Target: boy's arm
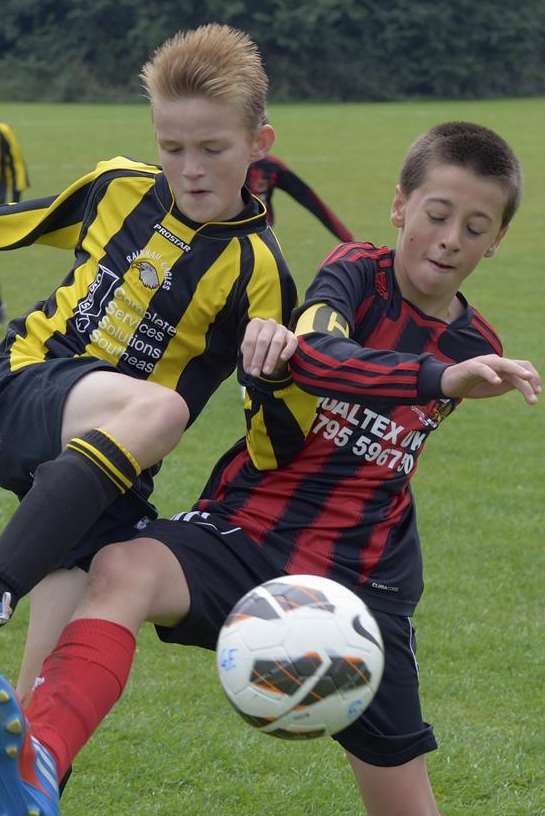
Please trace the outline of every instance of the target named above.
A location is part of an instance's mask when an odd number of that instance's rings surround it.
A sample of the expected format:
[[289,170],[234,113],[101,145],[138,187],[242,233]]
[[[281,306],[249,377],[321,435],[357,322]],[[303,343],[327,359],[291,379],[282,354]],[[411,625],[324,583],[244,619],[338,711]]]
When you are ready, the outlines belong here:
[[239,367],[239,381],[245,388],[244,404],[247,430],[246,445],[254,466],[259,470],[275,469],[290,462],[304,446],[306,438],[316,414],[317,398],[299,389],[292,381],[286,363],[297,346],[295,335],[285,327],[272,320],[253,319],[248,325],[242,345]]
[[304,390],[316,395],[329,396],[348,401],[378,400],[400,404],[424,404],[433,399],[445,397],[458,398],[482,398],[498,396],[516,388],[530,405],[536,403],[541,389],[540,375],[529,361],[512,360],[493,354],[475,357],[456,364],[444,364],[429,354],[414,355],[366,348],[349,338],[349,325],[346,319],[327,304],[319,303],[311,306],[300,315],[295,332],[298,336],[298,347],[290,361],[293,380]]
[[106,183],[109,178],[122,174],[154,176],[154,172],[150,167],[122,157],[118,157],[109,161],[100,162],[93,171],[81,177],[59,195],[0,206],[0,250],[8,250],[39,243],[65,249],[75,249],[79,242],[90,199],[98,190],[98,186]]
[[283,164],[279,169],[277,180],[277,187],[290,195],[301,205],[311,212],[328,229],[340,240],[344,242],[350,242],[354,240],[351,232],[332,211],[308,185],[292,171]]
[[75,182],[60,195],[0,206],[0,250],[8,250],[39,243],[66,249],[74,249],[77,244],[81,229],[86,198],[94,179],[92,173]]
[[298,348],[289,362],[293,379],[302,389],[318,396],[330,396],[344,401],[361,402],[375,399],[396,404],[426,404],[429,400],[444,397],[441,387],[441,377],[447,365],[437,360],[430,354],[415,355],[364,347],[357,341],[350,339],[350,326],[348,320],[331,306],[325,303],[314,303],[300,315],[295,330],[298,340]]

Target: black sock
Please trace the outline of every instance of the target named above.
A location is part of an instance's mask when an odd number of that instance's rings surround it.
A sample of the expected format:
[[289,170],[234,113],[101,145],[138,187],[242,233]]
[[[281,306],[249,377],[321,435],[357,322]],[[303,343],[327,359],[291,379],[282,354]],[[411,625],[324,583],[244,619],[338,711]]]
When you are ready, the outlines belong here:
[[84,435],[71,440],[64,451],[54,460],[43,463],[36,469],[34,483],[0,536],[0,597],[3,590],[12,592],[12,605],[35,586],[44,576],[61,565],[63,559],[112,502],[131,487],[141,470],[133,456],[119,445],[112,437],[100,430],[92,430]]

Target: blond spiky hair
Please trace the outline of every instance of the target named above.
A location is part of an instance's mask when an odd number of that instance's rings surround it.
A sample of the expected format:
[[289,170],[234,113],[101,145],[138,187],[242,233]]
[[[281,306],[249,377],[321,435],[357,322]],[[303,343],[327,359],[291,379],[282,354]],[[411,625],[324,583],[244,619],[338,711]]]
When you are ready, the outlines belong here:
[[201,26],[194,30],[180,31],[156,50],[151,59],[144,65],[140,77],[152,106],[155,99],[162,99],[170,101],[189,96],[201,96],[230,103],[239,107],[249,128],[254,129],[267,122],[265,107],[268,81],[258,48],[248,35],[229,26],[212,23]]

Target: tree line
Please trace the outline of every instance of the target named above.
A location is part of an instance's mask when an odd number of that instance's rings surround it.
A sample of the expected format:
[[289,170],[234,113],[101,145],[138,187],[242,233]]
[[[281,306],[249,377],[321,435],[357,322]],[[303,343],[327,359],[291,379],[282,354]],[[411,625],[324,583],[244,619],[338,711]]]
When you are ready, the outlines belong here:
[[2,0],[0,19],[0,98],[5,100],[72,101],[133,101],[142,97],[137,73],[159,43],[179,30],[212,21],[224,22],[247,31],[261,47],[271,81],[271,95],[274,100],[329,100],[352,101],[428,98],[462,99],[545,94],[545,0],[520,0],[512,6],[505,0],[383,0],[199,0],[92,0]]

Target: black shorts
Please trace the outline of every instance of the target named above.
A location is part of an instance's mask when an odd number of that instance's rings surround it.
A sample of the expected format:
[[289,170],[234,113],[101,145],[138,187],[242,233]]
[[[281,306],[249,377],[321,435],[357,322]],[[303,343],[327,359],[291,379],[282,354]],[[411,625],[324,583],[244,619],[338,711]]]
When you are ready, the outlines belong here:
[[[40,463],[56,458],[61,451],[61,430],[64,405],[71,388],[85,375],[97,370],[117,371],[113,366],[96,358],[81,358],[53,359],[23,368],[20,372],[6,376],[0,382],[0,486],[13,492],[21,499],[31,487],[34,472]],[[119,496],[70,553],[63,565],[68,568],[77,565],[87,569],[96,551],[106,544],[132,537],[135,531],[134,527],[142,517],[156,518],[157,512],[147,500],[153,488],[152,474],[146,470],[139,478],[131,491]]]
[[[156,627],[159,637],[166,642],[198,646],[214,651],[220,628],[235,603],[247,592],[257,585],[285,574],[240,528],[235,528],[217,515],[189,511],[171,520],[156,520],[136,535],[155,538],[164,543],[179,560],[189,587],[191,602],[189,615],[174,628]],[[379,689],[371,705],[357,721],[333,737],[348,751],[362,760],[376,766],[398,766],[437,747],[432,727],[423,721],[419,697],[418,669],[416,664],[414,628],[410,618],[373,610],[382,633],[385,646],[385,669]]]

